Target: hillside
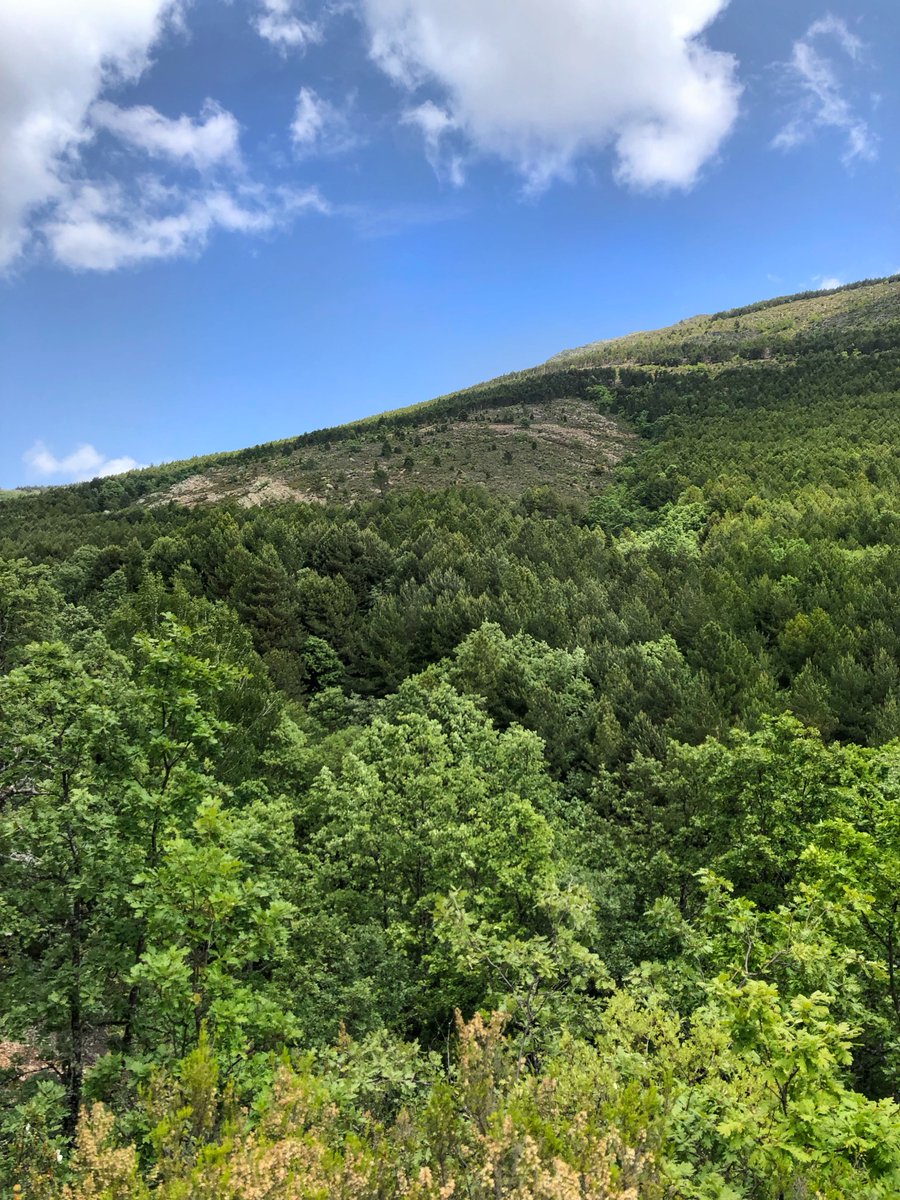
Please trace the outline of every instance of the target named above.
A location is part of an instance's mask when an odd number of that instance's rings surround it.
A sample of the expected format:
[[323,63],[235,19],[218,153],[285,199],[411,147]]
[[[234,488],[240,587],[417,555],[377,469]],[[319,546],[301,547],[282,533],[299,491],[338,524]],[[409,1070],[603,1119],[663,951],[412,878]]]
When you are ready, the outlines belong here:
[[395,418],[331,430],[317,436],[260,448],[257,452],[202,462],[184,478],[185,468],[178,463],[169,469],[182,476],[174,485],[148,494],[143,503],[156,504],[172,501],[189,505],[229,498],[246,507],[282,499],[321,503],[383,495],[390,491],[480,484],[501,495],[515,496],[551,481],[560,494],[571,497],[596,491],[609,479],[611,470],[632,448],[635,438],[625,424],[599,412],[596,403],[574,397],[548,400],[537,405],[494,406],[440,420],[423,409],[412,421]]
[[900,342],[895,279],[694,320],[340,429],[75,486],[1,497],[0,544],[0,1192],[45,1200],[322,1200],[496,1200],[672,1200],[895,1199],[900,1193]]
[[[648,382],[635,368],[650,370],[661,385],[691,370],[700,387],[720,372],[748,366],[775,371],[834,352],[877,353],[900,342],[900,276],[836,289],[781,298],[714,315],[694,317],[671,327],[566,351],[542,365],[427,402],[360,421],[242,450],[204,456],[128,474],[98,486],[107,508],[135,501],[152,506],[172,502],[187,506],[227,499],[244,506],[288,500],[322,503],[372,498],[396,491],[479,485],[512,499],[548,483],[566,500],[586,502],[609,483],[612,468],[636,449],[634,418],[644,410],[633,399]],[[774,375],[765,386],[777,386]]]
[[675,366],[693,363],[724,363],[731,359],[762,360],[792,356],[820,348],[852,344],[866,346],[878,331],[900,327],[900,275],[884,279],[859,282],[828,291],[814,291],[778,298],[711,315],[699,315],[658,331],[641,332],[564,351],[547,364],[585,367],[600,365],[653,364]]

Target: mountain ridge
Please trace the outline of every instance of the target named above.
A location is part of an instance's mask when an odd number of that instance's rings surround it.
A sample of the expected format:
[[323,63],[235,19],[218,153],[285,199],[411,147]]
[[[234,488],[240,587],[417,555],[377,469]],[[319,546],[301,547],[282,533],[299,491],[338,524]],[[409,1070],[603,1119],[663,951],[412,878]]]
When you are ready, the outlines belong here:
[[[61,489],[71,493],[93,488],[108,506],[235,502],[244,506],[281,501],[324,503],[365,499],[398,489],[477,485],[514,497],[550,483],[566,500],[587,500],[607,485],[613,469],[636,448],[641,413],[626,399],[651,376],[658,381],[733,371],[787,368],[816,354],[875,353],[900,343],[900,274],[824,290],[782,296],[711,314],[699,314],[658,330],[642,331],[565,350],[542,363],[406,407],[242,449],[206,454]],[[0,494],[5,504],[21,504],[55,489],[22,489]]]
[[[756,347],[764,357],[766,351],[783,351],[812,331],[838,330],[853,331],[864,327],[861,317],[883,309],[884,324],[900,322],[900,274],[879,279],[863,280],[833,288],[781,296],[710,314],[698,314],[657,330],[636,331],[623,337],[601,340],[563,351],[549,359],[548,363],[587,363],[676,365],[673,347],[687,351],[686,358],[705,349],[710,356],[699,361],[723,361],[719,356],[723,349],[736,353]],[[749,326],[727,327],[729,322],[740,323],[751,317]]]

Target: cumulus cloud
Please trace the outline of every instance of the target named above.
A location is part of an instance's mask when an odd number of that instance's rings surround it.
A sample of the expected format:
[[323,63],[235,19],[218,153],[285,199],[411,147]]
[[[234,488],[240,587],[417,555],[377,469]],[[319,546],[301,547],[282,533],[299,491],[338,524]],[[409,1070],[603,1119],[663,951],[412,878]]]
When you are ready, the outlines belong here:
[[877,140],[868,125],[851,104],[841,80],[837,60],[820,49],[821,45],[829,43],[852,65],[859,66],[863,60],[864,45],[859,37],[852,33],[844,21],[831,14],[814,22],[802,37],[794,43],[790,62],[786,64],[787,84],[797,93],[797,111],[773,139],[773,147],[784,150],[790,150],[812,139],[818,130],[829,129],[842,133],[845,140],[844,162],[849,163],[857,159],[870,160],[877,157]]
[[150,106],[121,107],[108,101],[100,101],[89,111],[92,128],[109,132],[125,143],[143,152],[202,170],[225,164],[234,166],[240,162],[239,139],[239,125],[235,117],[212,100],[207,100],[199,121],[184,115],[169,119]]
[[838,277],[825,275],[822,275],[814,277],[820,291],[827,291],[832,290],[842,287],[842,282]]
[[86,443],[80,445],[71,453],[61,458],[53,454],[42,441],[36,441],[22,457],[33,477],[60,482],[75,482],[114,475],[139,468],[143,465],[130,456],[107,457],[100,453],[93,445]]
[[290,50],[301,50],[321,39],[321,28],[316,22],[310,21],[301,15],[295,0],[261,0],[255,26],[260,35],[283,52]]
[[[249,179],[241,158],[238,119],[212,100],[207,100],[199,115],[168,116],[147,105],[124,106],[104,97],[108,88],[137,80],[148,65],[150,52],[169,23],[181,15],[179,0],[8,0],[0,6],[0,257],[0,271],[10,266],[27,250],[48,254],[57,262],[73,269],[102,271],[199,252],[216,230],[259,236],[286,225],[303,211],[328,211],[316,189],[265,187]],[[287,18],[285,6],[269,1],[267,11]],[[117,155],[104,157],[108,138],[115,139]]]
[[[740,88],[734,56],[712,50],[702,36],[729,0],[606,0],[601,4],[576,0],[386,0],[359,0],[369,30],[372,59],[400,86],[412,93],[426,87],[437,91],[440,103],[428,110],[426,99],[406,114],[421,127],[430,153],[450,133],[479,154],[496,155],[513,164],[535,190],[569,174],[579,158],[609,147],[614,152],[616,179],[638,188],[689,188],[723,143],[738,115]],[[439,129],[438,113],[447,118]]]
[[29,0],[4,0],[0,7],[0,175],[0,269],[10,264],[22,251],[28,239],[29,219],[37,209],[60,196],[66,160],[88,136],[84,120],[90,107],[106,84],[136,79],[146,66],[148,53],[167,22],[179,10],[176,0]]
[[291,130],[292,141],[296,152],[301,155],[342,153],[357,146],[361,140],[352,127],[347,110],[323,98],[311,88],[303,86],[298,94]]

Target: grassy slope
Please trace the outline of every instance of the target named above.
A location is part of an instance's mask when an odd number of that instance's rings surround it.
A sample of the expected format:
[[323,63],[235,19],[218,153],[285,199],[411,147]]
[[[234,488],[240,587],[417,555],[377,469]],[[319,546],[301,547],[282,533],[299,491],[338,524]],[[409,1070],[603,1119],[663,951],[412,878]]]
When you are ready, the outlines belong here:
[[736,355],[764,360],[823,338],[853,334],[862,330],[900,322],[900,275],[881,280],[865,281],[829,291],[816,291],[775,299],[712,315],[699,315],[658,331],[635,333],[622,338],[597,342],[556,355],[547,365],[582,366],[640,364],[676,365],[679,360],[721,362]]
[[475,414],[434,420],[426,408],[414,422],[371,421],[347,431],[338,430],[316,442],[282,443],[262,448],[258,454],[200,464],[186,479],[146,499],[149,504],[172,499],[191,505],[230,496],[245,504],[282,499],[313,500],[346,500],[382,494],[387,490],[417,488],[433,489],[455,484],[482,484],[503,495],[515,496],[551,481],[563,496],[601,488],[614,464],[628,452],[636,439],[620,422],[602,415],[594,403],[572,396],[538,404],[490,406]]

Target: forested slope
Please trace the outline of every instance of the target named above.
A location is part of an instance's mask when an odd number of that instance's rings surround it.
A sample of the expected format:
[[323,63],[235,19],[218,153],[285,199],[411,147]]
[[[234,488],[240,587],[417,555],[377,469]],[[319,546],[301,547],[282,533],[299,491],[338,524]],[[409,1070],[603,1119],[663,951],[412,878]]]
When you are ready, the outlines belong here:
[[[3,1181],[30,1196],[125,1197],[654,1197],[893,1197],[900,1194],[900,341],[894,280],[742,310],[608,354],[525,373],[369,423],[235,456],[245,482],[221,459],[5,499],[0,506],[0,973]],[[540,465],[514,483],[520,450],[479,487],[440,466],[417,486],[388,478],[255,506],[240,502],[273,462],[352,444],[416,452],[437,435],[471,455],[522,434]],[[532,451],[535,428],[572,422],[586,461]],[[191,507],[163,494],[186,478],[220,471],[220,485]],[[623,453],[584,447],[605,430]]]

